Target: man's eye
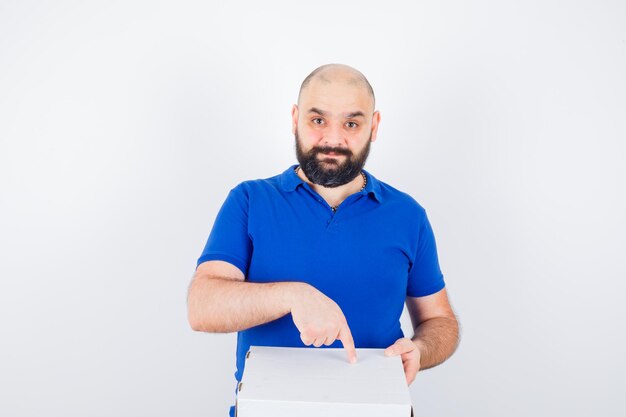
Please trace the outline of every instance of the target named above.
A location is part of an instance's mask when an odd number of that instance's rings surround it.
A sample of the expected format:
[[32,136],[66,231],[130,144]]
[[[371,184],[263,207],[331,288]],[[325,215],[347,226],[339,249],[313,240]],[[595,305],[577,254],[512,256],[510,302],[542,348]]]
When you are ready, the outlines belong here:
[[359,125],[355,122],[351,121],[346,123],[347,127],[351,128],[355,128]]
[[314,124],[318,124],[319,125],[323,124],[323,119],[319,118],[315,118],[312,120]]

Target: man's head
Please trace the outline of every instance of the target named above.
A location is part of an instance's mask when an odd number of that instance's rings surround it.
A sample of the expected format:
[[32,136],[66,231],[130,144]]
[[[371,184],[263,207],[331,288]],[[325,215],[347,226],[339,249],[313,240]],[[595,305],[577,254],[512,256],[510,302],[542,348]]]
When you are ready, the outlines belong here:
[[357,176],[365,164],[370,148],[371,142],[375,141],[380,117],[379,112],[374,110],[375,101],[373,89],[362,73],[346,65],[328,64],[316,69],[303,81],[298,98],[298,104],[292,107],[292,130],[295,137],[297,158],[304,173],[311,182],[327,187],[335,187],[348,183]]

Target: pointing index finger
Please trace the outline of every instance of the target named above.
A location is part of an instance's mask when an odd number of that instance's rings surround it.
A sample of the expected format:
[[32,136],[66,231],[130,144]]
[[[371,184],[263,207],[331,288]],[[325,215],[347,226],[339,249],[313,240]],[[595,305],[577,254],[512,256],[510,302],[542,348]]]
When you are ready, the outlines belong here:
[[338,337],[341,341],[343,346],[347,353],[349,362],[352,363],[356,363],[357,359],[357,355],[352,335],[350,330],[347,324],[340,330]]

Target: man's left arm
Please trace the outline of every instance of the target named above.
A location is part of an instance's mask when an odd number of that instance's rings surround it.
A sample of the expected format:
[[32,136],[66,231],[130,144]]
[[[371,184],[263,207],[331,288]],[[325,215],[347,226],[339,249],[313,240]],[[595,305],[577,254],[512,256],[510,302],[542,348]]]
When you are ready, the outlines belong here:
[[427,296],[419,297],[406,297],[406,304],[414,330],[414,336],[410,339],[405,337],[398,340],[384,351],[390,356],[401,354],[408,386],[412,383],[419,370],[431,368],[442,363],[453,354],[459,344],[459,325],[448,299],[445,287],[438,292]]

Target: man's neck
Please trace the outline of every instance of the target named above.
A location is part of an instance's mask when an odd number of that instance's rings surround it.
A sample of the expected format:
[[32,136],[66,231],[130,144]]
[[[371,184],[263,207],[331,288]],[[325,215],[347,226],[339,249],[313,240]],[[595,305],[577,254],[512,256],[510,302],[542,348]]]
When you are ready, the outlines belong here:
[[346,184],[336,187],[331,188],[312,183],[305,175],[302,169],[298,169],[297,174],[300,178],[309,184],[313,190],[323,197],[326,202],[332,207],[336,207],[350,195],[360,191],[364,184],[364,179],[362,174],[357,175],[353,180]]

